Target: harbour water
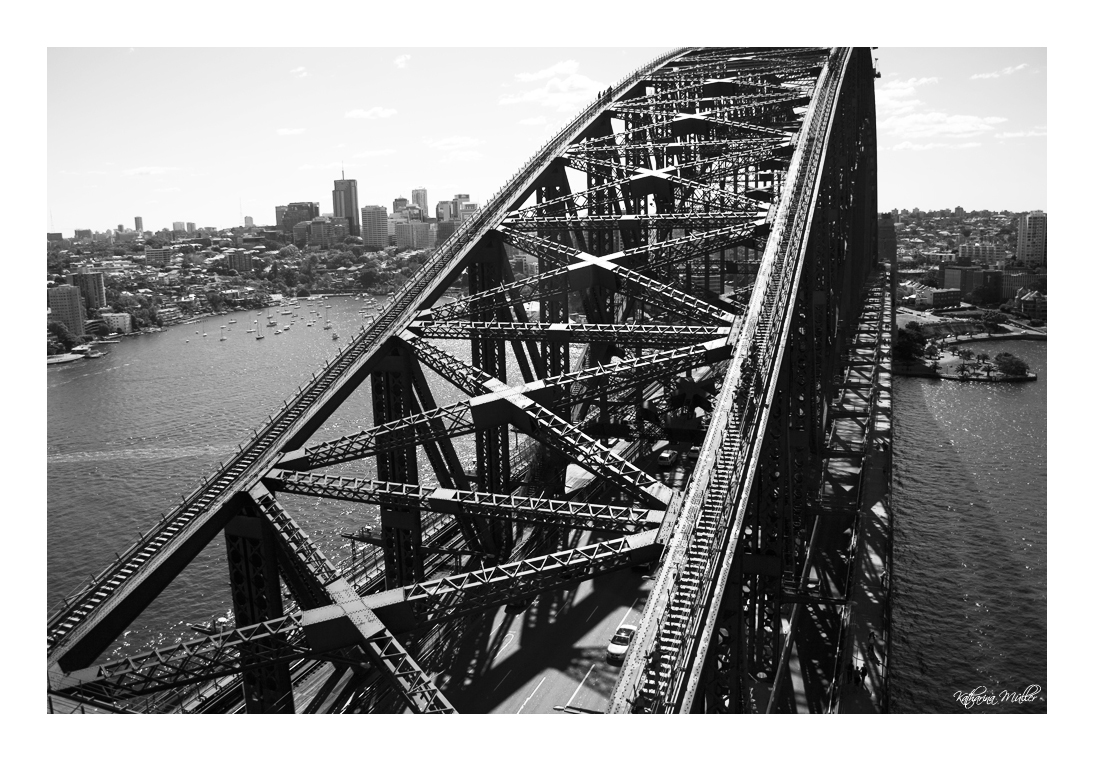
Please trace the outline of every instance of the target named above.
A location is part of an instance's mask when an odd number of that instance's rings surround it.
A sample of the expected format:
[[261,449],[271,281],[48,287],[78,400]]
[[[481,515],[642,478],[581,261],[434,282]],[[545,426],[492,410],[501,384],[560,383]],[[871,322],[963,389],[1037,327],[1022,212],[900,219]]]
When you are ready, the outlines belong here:
[[[1038,684],[1047,696],[1047,344],[1012,341],[1004,345],[979,345],[977,351],[1009,351],[1026,359],[1040,380],[1025,384],[981,384],[896,378],[894,467],[895,565],[893,579],[892,711],[899,712],[964,712],[952,694],[984,686],[994,694]],[[300,316],[318,318],[310,328],[298,317],[291,330],[275,337],[265,325],[267,312],[241,312],[122,341],[101,358],[48,368],[47,535],[48,604],[51,609],[86,578],[102,569],[223,460],[376,311],[361,312],[364,302],[345,297],[300,303]],[[189,626],[227,614],[230,606],[223,541],[217,540],[206,549],[110,650],[116,656],[195,636]],[[363,506],[288,496],[282,502],[335,564],[349,560],[349,544],[339,535],[375,521],[375,513]],[[346,404],[317,436],[325,440],[371,425],[366,387],[361,387],[358,404]],[[1047,701],[979,709],[974,711],[1044,711]],[[460,396],[448,385],[432,383],[438,404],[452,403]],[[245,332],[257,318],[263,325],[264,341]],[[328,314],[342,340],[335,342],[322,325]],[[352,464],[352,471],[369,476],[369,464]],[[290,322],[275,309],[279,325]]]
[[[895,378],[894,399],[895,429],[893,484],[894,546],[891,669],[891,711],[896,712],[1046,712],[1047,704],[1047,343],[1024,341],[974,344],[973,349],[993,355],[1004,350],[1023,358],[1038,375],[1037,382],[990,384],[902,377]],[[1037,699],[1026,703],[980,704],[966,711],[954,695],[978,690],[1001,699],[1005,692],[1024,694],[1031,685],[1041,688]]]

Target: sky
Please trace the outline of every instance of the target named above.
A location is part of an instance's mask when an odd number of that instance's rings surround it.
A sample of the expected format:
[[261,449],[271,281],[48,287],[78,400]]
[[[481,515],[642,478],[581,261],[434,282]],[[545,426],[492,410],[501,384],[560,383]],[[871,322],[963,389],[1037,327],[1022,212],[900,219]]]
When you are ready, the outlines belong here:
[[[49,48],[46,72],[47,228],[70,236],[75,228],[103,230],[143,218],[145,229],[158,230],[180,220],[217,228],[238,225],[249,215],[257,225],[274,224],[274,206],[295,201],[318,201],[321,211],[331,213],[333,181],[342,174],[358,181],[359,205],[384,204],[424,186],[431,206],[460,192],[482,202],[601,90],[668,48],[187,48]],[[879,208],[1047,209],[1047,57],[1045,48],[881,48],[874,52],[882,77],[877,81]]]

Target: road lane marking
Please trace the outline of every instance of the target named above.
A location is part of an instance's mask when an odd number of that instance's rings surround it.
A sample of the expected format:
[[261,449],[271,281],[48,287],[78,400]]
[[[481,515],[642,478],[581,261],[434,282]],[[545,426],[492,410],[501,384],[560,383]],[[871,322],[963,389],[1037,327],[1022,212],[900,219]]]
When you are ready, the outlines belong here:
[[586,620],[586,622],[590,621],[592,617],[595,613],[598,607],[598,605],[592,609],[592,610]]
[[545,680],[547,676],[544,676],[537,685],[531,694],[527,697],[518,710],[517,714],[521,713],[530,699],[534,696]]
[[572,704],[574,699],[577,695],[583,685],[585,681],[596,666],[595,664],[592,664],[586,674],[571,697],[566,704],[567,707]]
[[495,690],[497,690],[507,677],[511,674],[512,670],[511,668],[506,674],[499,682],[495,688]]

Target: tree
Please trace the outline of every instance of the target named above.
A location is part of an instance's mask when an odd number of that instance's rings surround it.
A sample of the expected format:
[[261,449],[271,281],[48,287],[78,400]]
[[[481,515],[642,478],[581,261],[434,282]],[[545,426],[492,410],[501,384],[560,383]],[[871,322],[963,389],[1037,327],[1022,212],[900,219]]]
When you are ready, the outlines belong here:
[[296,295],[298,297],[308,297],[311,295],[309,290],[305,288],[301,288],[297,290]]
[[65,324],[59,321],[50,321],[47,325],[47,331],[63,346],[66,352],[80,343],[78,337],[73,334]]
[[902,364],[909,364],[923,356],[926,340],[921,332],[903,329],[899,329],[897,339],[893,346],[893,354],[895,359]]
[[1028,365],[1025,361],[1007,352],[996,354],[994,361],[996,368],[1005,375],[1023,377],[1027,375]]
[[999,326],[1007,321],[1007,316],[1003,313],[995,310],[991,310],[984,313],[981,317],[981,321],[984,323],[986,330],[989,334],[994,332]]

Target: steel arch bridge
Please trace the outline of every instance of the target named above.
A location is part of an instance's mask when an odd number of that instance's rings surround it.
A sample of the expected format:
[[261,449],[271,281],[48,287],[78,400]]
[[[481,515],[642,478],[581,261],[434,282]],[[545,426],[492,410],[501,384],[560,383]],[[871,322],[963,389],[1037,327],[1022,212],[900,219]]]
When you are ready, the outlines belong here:
[[[214,474],[49,618],[47,628],[49,695],[58,703],[114,711],[216,711],[241,702],[249,712],[294,712],[293,681],[320,664],[356,680],[359,711],[453,712],[454,708],[419,665],[423,631],[443,635],[443,623],[626,567],[649,565],[654,587],[610,701],[612,712],[738,711],[745,707],[745,676],[778,668],[782,605],[800,593],[841,349],[855,320],[876,253],[875,75],[869,49],[675,49],[627,76],[582,112],[449,237],[367,325]],[[236,629],[109,663],[95,663],[134,619],[223,531]],[[382,525],[368,546],[376,573],[348,575],[329,561],[277,499],[280,492],[378,505]],[[653,444],[667,440],[699,445],[697,464],[683,490],[669,487],[650,466]],[[340,406],[370,397],[373,426],[333,441],[315,441],[318,430]],[[566,493],[565,470],[574,463],[596,476],[592,488]],[[456,404],[437,406],[430,378],[462,392]],[[475,439],[475,462],[463,464],[452,443],[461,436]],[[516,278],[512,255],[535,258],[539,272]],[[441,340],[466,342],[470,364],[437,345]],[[376,479],[337,466],[374,459]],[[437,558],[456,555],[460,568],[439,576]],[[609,538],[580,546],[573,539],[589,528]],[[442,299],[453,285],[467,283],[464,295]],[[203,685],[201,707],[186,702]]]

